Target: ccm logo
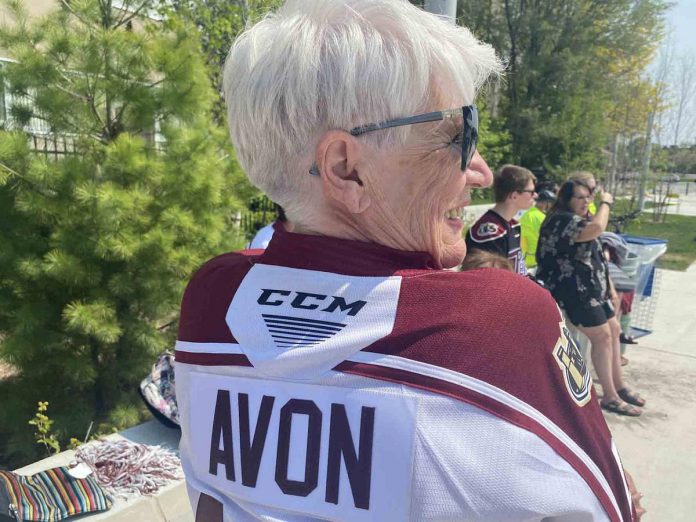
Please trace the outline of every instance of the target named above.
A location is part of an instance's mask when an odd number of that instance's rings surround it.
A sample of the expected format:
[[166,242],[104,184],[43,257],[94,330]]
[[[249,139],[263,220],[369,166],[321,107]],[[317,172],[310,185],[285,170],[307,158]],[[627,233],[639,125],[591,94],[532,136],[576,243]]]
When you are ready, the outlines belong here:
[[297,309],[315,310],[327,303],[327,306],[319,311],[332,313],[338,310],[342,312],[347,311],[348,315],[355,316],[368,302],[359,300],[348,304],[344,298],[337,296],[329,296],[321,294],[297,291],[294,292],[285,290],[269,289],[262,289],[262,293],[257,300],[258,304],[268,306],[280,306],[289,301],[290,306]]

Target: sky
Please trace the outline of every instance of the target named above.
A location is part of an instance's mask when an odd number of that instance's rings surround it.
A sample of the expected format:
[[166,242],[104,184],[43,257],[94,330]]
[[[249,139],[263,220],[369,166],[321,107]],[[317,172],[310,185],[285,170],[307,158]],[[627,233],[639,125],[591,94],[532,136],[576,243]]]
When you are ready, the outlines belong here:
[[667,26],[672,29],[671,33],[675,47],[675,51],[679,54],[689,51],[696,52],[696,0],[676,0],[674,5],[666,15]]
[[[671,49],[670,71],[665,78],[668,88],[665,100],[672,106],[659,116],[657,126],[654,131],[653,138],[663,145],[672,145],[676,141],[682,145],[696,143],[696,93],[685,98],[685,105],[682,114],[679,137],[675,138],[674,131],[678,102],[679,97],[676,93],[681,91],[678,87],[678,79],[683,66],[680,57],[688,54],[696,60],[696,0],[672,0],[674,5],[666,14],[665,18],[666,26],[665,44]],[[653,73],[658,72],[662,53],[658,53],[653,64]],[[696,80],[692,75],[692,83]]]

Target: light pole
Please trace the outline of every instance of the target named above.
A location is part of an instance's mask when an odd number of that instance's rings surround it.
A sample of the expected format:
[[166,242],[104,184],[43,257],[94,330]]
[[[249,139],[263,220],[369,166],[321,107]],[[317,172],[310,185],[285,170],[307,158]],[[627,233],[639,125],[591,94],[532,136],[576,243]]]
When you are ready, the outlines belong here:
[[441,16],[449,21],[453,24],[456,24],[456,12],[457,0],[425,0],[424,5],[424,9],[429,12]]

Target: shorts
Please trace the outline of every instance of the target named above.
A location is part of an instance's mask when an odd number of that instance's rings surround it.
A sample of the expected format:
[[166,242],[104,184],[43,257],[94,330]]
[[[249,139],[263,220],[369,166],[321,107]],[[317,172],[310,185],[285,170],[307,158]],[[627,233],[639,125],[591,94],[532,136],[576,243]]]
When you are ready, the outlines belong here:
[[566,315],[573,325],[577,326],[588,327],[600,326],[606,323],[611,318],[615,316],[615,313],[613,307],[610,302],[606,301],[599,306],[593,307],[585,307],[579,306],[572,309],[564,309]]
[[635,291],[628,292],[624,292],[621,296],[621,312],[624,314],[630,314],[632,310],[632,306],[635,294]]

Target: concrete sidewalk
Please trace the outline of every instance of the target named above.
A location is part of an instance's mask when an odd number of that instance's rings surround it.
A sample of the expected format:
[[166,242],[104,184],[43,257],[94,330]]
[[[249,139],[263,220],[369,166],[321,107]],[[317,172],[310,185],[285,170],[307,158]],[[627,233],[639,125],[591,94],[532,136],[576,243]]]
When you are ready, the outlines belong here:
[[633,476],[639,490],[645,494],[643,504],[648,510],[643,521],[690,522],[696,520],[696,497],[694,484],[696,477],[696,263],[685,272],[663,270],[660,295],[653,324],[653,333],[639,340],[639,344],[630,347],[627,353],[630,363],[624,369],[627,381],[647,398],[648,402],[640,418],[628,418],[606,413],[605,417],[613,433],[625,467]]
[[[666,212],[668,214],[675,214],[687,216],[696,216],[696,183],[690,183],[689,189],[687,193],[685,184],[681,184],[671,192],[678,194],[680,197],[669,199],[671,204],[667,207]],[[645,212],[652,214],[653,209],[646,209]]]

